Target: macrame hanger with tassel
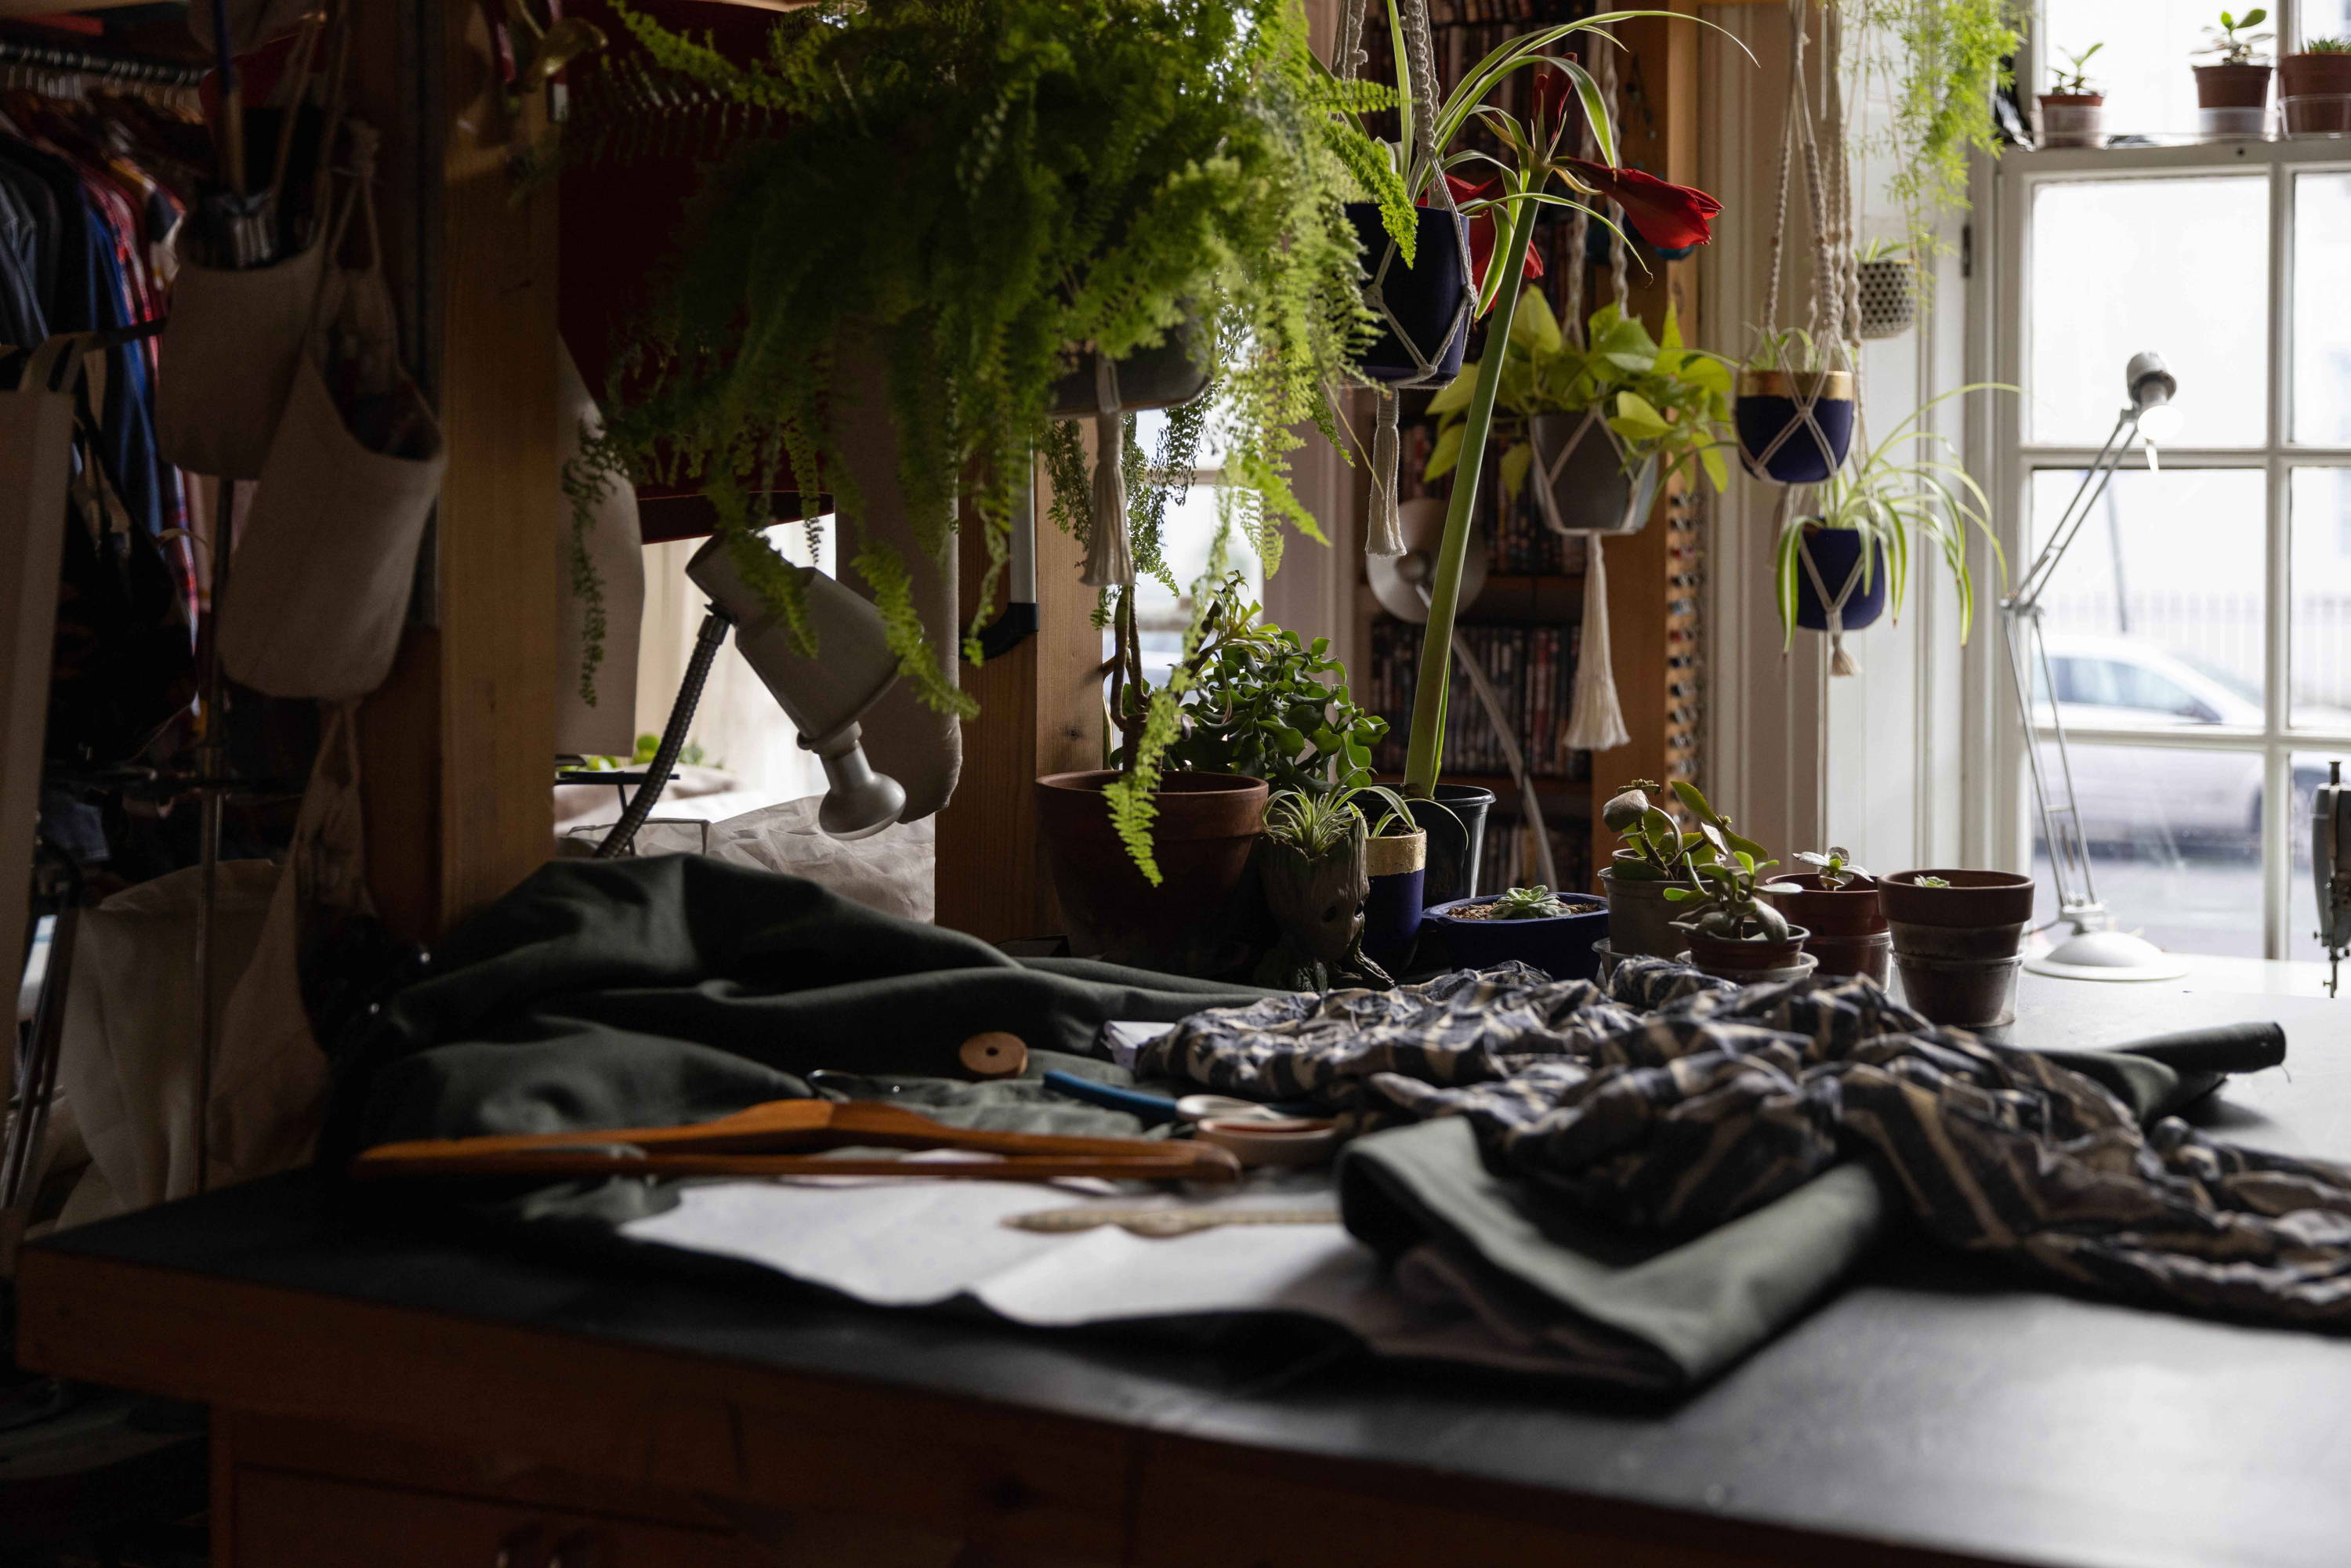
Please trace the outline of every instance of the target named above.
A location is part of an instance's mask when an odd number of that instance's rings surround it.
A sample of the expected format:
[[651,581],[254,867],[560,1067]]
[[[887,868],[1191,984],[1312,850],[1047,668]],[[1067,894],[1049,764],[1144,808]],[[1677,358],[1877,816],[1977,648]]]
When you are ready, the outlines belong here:
[[1123,472],[1123,421],[1115,364],[1111,355],[1097,349],[1095,355],[1096,397],[1096,452],[1091,495],[1090,523],[1082,578],[1084,586],[1095,588],[1132,585],[1135,577]]
[[1831,641],[1831,676],[1851,676],[1859,674],[1862,668],[1844,645],[1844,612],[1863,580],[1866,561],[1855,565],[1837,593],[1832,595],[1811,549],[1808,537],[1799,534],[1797,556],[1823,609],[1826,632]]
[[[1384,296],[1385,280],[1399,254],[1391,237],[1364,291],[1364,302],[1410,357],[1415,371],[1407,381],[1373,382],[1376,405],[1371,471],[1370,513],[1365,528],[1365,552],[1369,556],[1396,557],[1405,553],[1399,516],[1399,389],[1431,385],[1443,379],[1439,359],[1425,350],[1389,307]],[[1397,63],[1414,103],[1414,145],[1409,151],[1408,174],[1426,167],[1435,206],[1458,219],[1458,208],[1437,156],[1433,130],[1437,113],[1434,47],[1425,0],[1403,0],[1401,14],[1406,57]],[[1341,58],[1342,71],[1352,79],[1366,57],[1360,46],[1365,0],[1353,0],[1343,26]],[[1473,306],[1472,293],[1465,291],[1437,343],[1437,356],[1459,334]],[[1463,278],[1474,277],[1466,225],[1456,222],[1447,225],[1454,234]]]

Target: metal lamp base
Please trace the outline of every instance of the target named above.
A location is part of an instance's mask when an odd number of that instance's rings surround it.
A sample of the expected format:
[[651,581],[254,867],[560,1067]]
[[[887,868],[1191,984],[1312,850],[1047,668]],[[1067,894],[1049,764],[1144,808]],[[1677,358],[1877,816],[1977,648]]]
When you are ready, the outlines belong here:
[[2183,978],[2189,970],[2178,958],[2135,934],[2107,930],[2078,933],[2038,956],[2026,958],[2024,967],[2029,972],[2060,978],[2106,981],[2150,981]]

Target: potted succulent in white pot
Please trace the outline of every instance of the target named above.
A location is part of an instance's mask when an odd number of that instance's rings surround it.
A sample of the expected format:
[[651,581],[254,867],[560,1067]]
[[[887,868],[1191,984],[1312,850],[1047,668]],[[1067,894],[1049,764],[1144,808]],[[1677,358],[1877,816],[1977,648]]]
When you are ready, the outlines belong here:
[[2220,13],[2218,26],[2207,29],[2209,43],[2196,53],[2216,57],[2211,63],[2193,67],[2199,107],[2199,129],[2210,136],[2258,136],[2266,132],[2273,69],[2270,62],[2254,58],[2258,47],[2273,40],[2273,35],[2249,31],[2269,18],[2265,8],[2255,7],[2238,18],[2226,10]]
[[2076,54],[2067,54],[2067,68],[2053,68],[2051,89],[2038,96],[2041,123],[2041,145],[2045,148],[2078,147],[2103,148],[2106,141],[2104,124],[2105,93],[2092,85],[2085,72],[2086,62],[2104,47],[2103,40]]
[[2351,37],[2305,37],[2299,50],[2280,57],[2277,68],[2277,83],[2285,130],[2290,134],[2351,133]]
[[1802,978],[1814,970],[1818,961],[1802,950],[1808,929],[1792,924],[1760,894],[1795,892],[1791,883],[1759,882],[1762,873],[1779,863],[1735,848],[1712,862],[1695,867],[1699,888],[1667,888],[1665,897],[1684,908],[1676,926],[1688,935],[1687,961],[1706,974],[1744,984]]

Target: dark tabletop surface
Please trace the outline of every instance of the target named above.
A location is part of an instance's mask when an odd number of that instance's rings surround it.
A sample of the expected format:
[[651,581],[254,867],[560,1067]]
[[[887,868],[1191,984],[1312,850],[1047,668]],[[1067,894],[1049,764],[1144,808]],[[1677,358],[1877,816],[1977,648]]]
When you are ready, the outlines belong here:
[[[331,1214],[319,1183],[297,1175],[79,1229],[44,1244],[55,1249],[627,1343],[976,1396],[1008,1405],[1301,1454],[1381,1461],[1684,1510],[2022,1561],[2120,1568],[2351,1564],[2351,1340],[2206,1321],[2072,1298],[1904,1242],[1886,1245],[1855,1282],[1706,1390],[1676,1403],[1626,1402],[1479,1373],[1374,1365],[1274,1335],[1207,1345],[1063,1334],[841,1304],[763,1278],[685,1279],[363,1225]],[[2027,978],[2015,1030],[2019,1042],[2087,1047],[2202,1024],[2274,1017],[2287,1027],[2288,1068],[2233,1081],[2189,1118],[2251,1144],[2351,1155],[2351,1002],[2209,989],[2209,980],[2124,987]]]

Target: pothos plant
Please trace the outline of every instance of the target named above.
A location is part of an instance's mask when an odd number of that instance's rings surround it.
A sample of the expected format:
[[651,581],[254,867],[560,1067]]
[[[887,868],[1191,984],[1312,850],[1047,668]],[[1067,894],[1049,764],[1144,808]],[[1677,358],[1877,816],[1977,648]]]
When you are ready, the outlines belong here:
[[[1884,129],[1860,138],[1862,148],[1891,162],[1885,190],[1904,214],[1912,255],[1922,259],[1942,251],[1941,221],[1946,214],[1968,209],[1969,160],[1976,151],[1996,158],[2001,146],[1995,112],[1995,95],[2011,78],[2011,60],[2022,44],[2018,0],[1851,0],[1843,5],[1848,37],[1858,39],[1854,103],[1864,110],[1874,101],[1882,107]],[[1922,284],[1932,269],[1920,267]]]
[[[1661,485],[1689,465],[1699,465],[1718,493],[1726,486],[1731,372],[1720,357],[1685,346],[1672,306],[1656,339],[1637,318],[1625,316],[1611,303],[1593,313],[1580,345],[1563,333],[1545,298],[1538,291],[1527,294],[1512,324],[1496,402],[1509,418],[1498,474],[1506,497],[1516,498],[1535,455],[1526,422],[1541,413],[1584,413],[1596,408],[1621,442],[1628,472],[1652,457],[1659,461]],[[1432,482],[1455,469],[1463,449],[1466,413],[1479,366],[1474,361],[1430,400],[1429,411],[1441,420],[1424,477]]]
[[864,530],[870,502],[851,479],[831,417],[851,342],[873,346],[898,440],[898,478],[918,549],[944,558],[959,499],[986,528],[992,585],[1008,553],[1008,525],[1056,384],[1083,350],[1116,358],[1160,341],[1187,313],[1205,318],[1216,356],[1227,469],[1260,533],[1314,526],[1289,486],[1287,457],[1366,323],[1346,198],[1370,197],[1405,231],[1411,217],[1392,165],[1353,118],[1384,100],[1378,87],[1337,81],[1313,59],[1295,0],[902,0],[860,7],[832,4],[779,17],[764,57],[737,61],[614,0],[642,52],[601,68],[635,73],[632,91],[580,95],[614,110],[566,130],[566,159],[624,155],[649,141],[642,123],[663,105],[705,117],[714,99],[750,129],[702,177],[684,251],[619,359],[605,430],[568,478],[577,532],[597,486],[648,476],[696,483],[711,499],[733,565],[815,657],[796,572],[761,538],[758,499],[789,472],[793,488],[829,491],[845,525],[841,556],[872,591],[904,674],[935,708],[969,715],[974,704],[942,674],[914,606],[906,559]]

